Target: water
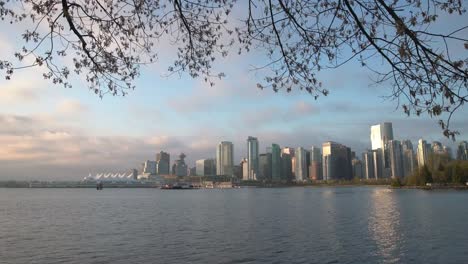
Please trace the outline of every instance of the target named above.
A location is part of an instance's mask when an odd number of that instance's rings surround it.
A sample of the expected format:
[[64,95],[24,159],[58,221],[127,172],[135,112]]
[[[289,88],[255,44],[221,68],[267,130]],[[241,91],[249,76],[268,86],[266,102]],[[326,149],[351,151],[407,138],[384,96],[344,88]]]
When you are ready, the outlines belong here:
[[387,188],[378,187],[303,188],[209,190],[110,189],[99,191],[93,189],[0,189],[0,263],[254,263],[468,263],[468,191],[454,191],[391,190]]

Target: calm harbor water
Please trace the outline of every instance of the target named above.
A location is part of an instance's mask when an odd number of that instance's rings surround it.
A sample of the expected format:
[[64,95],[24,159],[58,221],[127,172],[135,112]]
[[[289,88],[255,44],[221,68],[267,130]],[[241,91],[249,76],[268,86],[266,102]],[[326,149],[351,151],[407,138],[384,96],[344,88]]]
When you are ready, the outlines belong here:
[[299,188],[210,190],[111,189],[100,191],[93,189],[0,189],[0,263],[254,263],[468,263],[468,191],[454,191],[391,190],[384,187],[369,187],[303,188]]

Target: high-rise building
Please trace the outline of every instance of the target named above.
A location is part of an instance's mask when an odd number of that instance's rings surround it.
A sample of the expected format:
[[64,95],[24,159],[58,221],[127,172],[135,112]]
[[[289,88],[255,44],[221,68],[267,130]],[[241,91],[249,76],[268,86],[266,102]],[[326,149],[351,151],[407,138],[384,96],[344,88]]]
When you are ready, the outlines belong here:
[[411,175],[414,170],[416,166],[415,160],[415,155],[411,141],[407,140],[403,140],[405,141],[402,141],[402,145],[403,165],[403,169],[404,177],[407,177]]
[[317,147],[313,146],[312,145],[310,152],[310,159],[309,174],[309,178],[312,180],[321,180],[323,179],[322,174],[323,169],[322,168],[322,160],[321,149]]
[[196,161],[196,176],[211,176],[216,175],[216,163],[214,159],[202,159]]
[[280,146],[276,144],[272,144],[271,150],[272,158],[272,166],[271,171],[272,177],[272,181],[281,181],[281,151]]
[[426,165],[427,162],[430,154],[431,152],[431,145],[426,142],[425,140],[421,139],[419,139],[418,143],[417,152],[417,156],[418,166],[421,167],[425,165]]
[[272,154],[270,153],[259,154],[259,163],[258,180],[262,180],[271,181],[272,177],[271,171],[272,165]]
[[172,170],[173,175],[179,176],[180,177],[184,177],[188,175],[188,167],[186,164],[184,158],[185,160],[186,155],[183,153],[182,153],[179,155],[179,159],[175,161],[173,165]]
[[248,172],[248,176],[249,180],[257,180],[257,177],[259,165],[259,147],[258,138],[249,136],[247,140],[247,156]]
[[439,154],[445,154],[443,145],[439,142],[437,141],[433,141],[431,146],[432,152],[432,153]]
[[362,164],[363,170],[363,177],[367,179],[374,179],[376,178],[374,172],[375,172],[374,163],[374,152],[370,150],[367,150],[367,151],[363,153],[363,160]]
[[359,159],[355,158],[352,160],[352,164],[353,178],[362,179],[363,177],[363,172],[362,163]]
[[384,178],[389,177],[391,173],[390,164],[390,157],[388,149],[388,141],[393,140],[393,132],[392,123],[388,122],[383,123],[371,126],[371,133],[370,135],[372,150],[381,152],[381,154],[376,156],[381,158],[378,161],[381,170],[378,172],[381,173],[376,176],[379,178]]
[[404,171],[403,153],[402,148],[401,142],[397,140],[391,140],[388,142],[389,146],[390,158],[391,172],[392,178],[403,178],[405,174]]
[[287,182],[291,181],[293,177],[292,174],[292,165],[291,154],[289,154],[283,151],[281,154],[281,159],[282,163],[281,168],[281,180],[285,182]]
[[322,165],[322,160],[321,149],[317,147],[313,146],[312,145],[310,152],[310,164],[308,170],[309,168],[309,178],[312,180],[322,180],[322,170],[323,172]]
[[224,141],[223,141],[218,144],[216,154],[216,175],[226,175],[231,176],[233,175],[234,157],[234,148],[232,142]]
[[156,174],[161,175],[168,175],[170,172],[170,154],[163,151],[160,151],[162,152],[156,154]]
[[242,179],[246,181],[249,180],[248,166],[248,162],[246,158],[242,159],[240,165],[242,169]]
[[383,169],[383,163],[382,161],[383,157],[383,153],[380,148],[372,151],[373,158],[374,172],[373,171],[374,176],[376,179],[385,177],[384,176]]
[[[295,153],[295,149],[291,147],[285,147],[282,149],[282,153],[287,154],[289,155],[289,159],[291,163],[290,172],[290,176],[288,176],[288,180],[291,180],[295,178],[295,170],[296,164]],[[289,174],[289,171],[288,172]]]
[[156,162],[154,161],[146,160],[143,167],[143,172],[144,174],[148,174],[155,175],[156,173]]
[[348,179],[352,179],[352,173],[351,152],[350,148],[335,142],[330,141],[323,143],[322,148],[323,172],[323,176],[324,180]]
[[468,160],[468,143],[467,141],[463,141],[459,143],[457,150],[457,160]]
[[298,147],[295,152],[296,158],[296,163],[295,178],[296,182],[301,182],[307,179],[308,177],[307,173],[308,169],[307,162],[307,153],[305,149],[301,147]]

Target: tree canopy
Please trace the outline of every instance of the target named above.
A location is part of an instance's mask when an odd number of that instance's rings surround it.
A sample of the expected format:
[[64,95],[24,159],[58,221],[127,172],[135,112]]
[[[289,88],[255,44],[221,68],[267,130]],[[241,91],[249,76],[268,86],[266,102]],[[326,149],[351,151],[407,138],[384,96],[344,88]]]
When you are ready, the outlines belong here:
[[[449,129],[451,115],[468,101],[468,61],[466,50],[468,46],[468,22],[450,31],[436,26],[442,18],[467,15],[462,0],[391,0],[318,0],[304,1],[282,0],[85,0],[0,0],[0,18],[3,23],[24,24],[26,29],[20,32],[24,46],[17,50],[14,61],[0,60],[0,69],[9,80],[17,70],[27,67],[40,67],[43,71],[43,77],[70,88],[70,75],[84,76],[90,89],[100,96],[107,94],[124,95],[134,87],[133,82],[139,75],[141,64],[154,62],[158,57],[158,43],[162,40],[170,40],[178,50],[173,64],[168,67],[170,72],[187,72],[193,77],[201,77],[213,86],[213,77],[223,77],[225,73],[217,73],[213,66],[215,60],[232,52],[243,54],[252,50],[263,51],[269,61],[257,68],[269,70],[267,76],[258,83],[257,87],[291,91],[297,89],[305,90],[316,98],[330,92],[317,76],[318,72],[337,68],[353,60],[357,61],[375,75],[377,83],[392,85],[391,96],[407,115],[427,114],[433,117],[439,117],[444,136],[453,137],[458,133]],[[240,18],[241,23],[233,23],[234,12]],[[375,67],[376,57],[383,66]]]

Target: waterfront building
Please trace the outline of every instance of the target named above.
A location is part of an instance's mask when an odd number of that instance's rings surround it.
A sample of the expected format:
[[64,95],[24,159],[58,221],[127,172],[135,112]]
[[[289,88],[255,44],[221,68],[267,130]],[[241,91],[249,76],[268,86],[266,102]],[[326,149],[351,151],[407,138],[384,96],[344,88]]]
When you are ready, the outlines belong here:
[[272,163],[271,173],[272,175],[272,181],[277,181],[275,182],[281,181],[281,162],[282,164],[281,155],[281,150],[279,145],[273,143],[271,147]]
[[304,148],[300,147],[299,146],[296,150],[295,155],[296,163],[295,178],[296,182],[301,182],[307,179],[308,177],[307,173],[308,169],[307,162],[307,152]]
[[427,164],[428,159],[431,151],[431,145],[426,142],[425,140],[421,139],[419,139],[418,143],[417,152],[417,156],[418,166],[421,167]]
[[155,175],[156,173],[156,163],[157,162],[148,160],[144,162],[143,168],[143,172],[144,174],[148,174]]
[[352,173],[351,152],[350,148],[335,142],[330,141],[323,143],[322,148],[323,172],[323,176],[324,180],[352,179]]
[[372,150],[373,159],[374,171],[373,173],[375,178],[377,179],[379,178],[383,178],[384,173],[383,172],[383,163],[382,161],[383,157],[383,152],[379,149],[375,150]]
[[218,144],[216,152],[216,175],[227,175],[232,176],[233,174],[234,158],[234,150],[233,143],[228,141],[223,141]]
[[184,160],[186,156],[183,152],[179,155],[179,159],[174,162],[172,169],[172,174],[180,177],[184,177],[187,176],[188,172],[188,168]]
[[403,165],[403,169],[404,177],[406,177],[410,176],[416,167],[416,160],[415,155],[411,141],[407,140],[403,140],[405,141],[402,141],[402,145]]
[[370,137],[372,150],[381,152],[382,153],[375,155],[379,158],[378,162],[380,166],[375,166],[381,168],[376,178],[385,178],[390,177],[391,173],[390,162],[390,157],[388,149],[388,141],[393,140],[393,132],[392,123],[388,122],[383,123],[371,126],[371,132]]
[[259,154],[259,163],[258,180],[262,180],[271,181],[272,177],[272,169],[271,171],[272,165],[272,154],[270,153]]
[[162,152],[156,154],[156,174],[161,175],[168,175],[170,171],[170,154],[163,151],[160,151]]
[[467,141],[463,141],[459,143],[457,150],[457,160],[468,160],[468,143]]
[[293,177],[292,174],[292,163],[291,154],[285,153],[287,152],[282,152],[281,155],[281,181],[287,182],[291,181]]
[[374,152],[371,150],[367,150],[367,151],[363,153],[363,160],[362,164],[363,170],[363,177],[367,179],[375,179],[376,177],[374,171],[375,173],[374,162]]
[[388,142],[389,146],[390,158],[391,172],[392,178],[403,178],[405,174],[404,172],[404,168],[403,155],[401,142],[397,140],[391,140]]
[[202,159],[196,161],[196,176],[211,176],[216,175],[216,161],[213,159]]
[[249,136],[247,140],[247,153],[248,175],[248,179],[251,180],[257,180],[259,165],[259,143],[257,138],[255,137]]
[[309,174],[308,172],[310,180],[321,180],[323,179],[322,174],[322,158],[321,149],[317,147],[313,146],[312,145],[310,152],[310,157]]
[[352,164],[353,178],[356,179],[362,179],[363,177],[363,172],[362,163],[359,159],[355,158],[353,159],[352,160]]
[[248,163],[247,159],[243,158],[245,159],[242,159],[240,165],[241,163],[242,173],[242,179],[246,181],[249,180],[249,176]]

